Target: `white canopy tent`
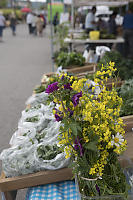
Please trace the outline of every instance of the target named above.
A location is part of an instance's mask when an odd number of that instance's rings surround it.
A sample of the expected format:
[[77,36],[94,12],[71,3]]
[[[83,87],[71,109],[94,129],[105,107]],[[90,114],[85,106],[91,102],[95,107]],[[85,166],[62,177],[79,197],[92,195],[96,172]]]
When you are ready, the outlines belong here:
[[133,0],[99,0],[101,1],[95,0],[90,0],[92,1],[88,0],[73,0],[74,7],[85,6],[92,6],[97,5],[97,6],[101,5],[114,7],[117,6],[121,6],[126,5],[130,2],[133,2]]
[[72,28],[74,24],[74,8],[86,6],[99,6],[103,5],[101,6],[117,7],[119,6],[120,7],[124,5],[128,5],[129,2],[133,2],[133,0],[99,0],[101,1],[97,0],[71,0],[71,7],[72,23]]

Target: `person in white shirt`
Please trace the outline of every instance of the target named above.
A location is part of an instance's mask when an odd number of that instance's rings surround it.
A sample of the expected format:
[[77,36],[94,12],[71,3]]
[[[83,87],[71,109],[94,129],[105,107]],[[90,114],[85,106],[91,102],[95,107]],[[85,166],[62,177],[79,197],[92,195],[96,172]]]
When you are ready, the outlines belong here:
[[5,26],[6,22],[5,18],[2,13],[1,11],[0,14],[0,42],[2,42],[3,30]]
[[34,17],[32,13],[28,13],[26,20],[26,22],[28,25],[29,30],[29,34],[32,34],[33,32],[32,28],[33,18]]
[[96,7],[94,7],[96,6],[92,7],[91,12],[90,9],[85,19],[85,28],[87,33],[88,33],[93,30],[96,30],[96,24],[95,19]]

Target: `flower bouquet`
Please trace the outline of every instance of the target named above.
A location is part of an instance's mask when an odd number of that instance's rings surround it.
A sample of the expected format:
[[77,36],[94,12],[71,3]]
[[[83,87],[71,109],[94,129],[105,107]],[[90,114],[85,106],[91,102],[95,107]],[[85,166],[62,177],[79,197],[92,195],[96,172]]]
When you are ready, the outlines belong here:
[[55,104],[53,111],[56,121],[61,122],[60,133],[58,138],[60,147],[66,154],[66,158],[71,157],[71,166],[78,182],[79,191],[82,199],[104,199],[108,200],[113,199],[126,199],[127,197],[129,188],[123,171],[118,160],[118,156],[126,150],[127,143],[124,137],[125,134],[123,121],[119,116],[120,109],[122,104],[122,100],[118,95],[113,83],[112,84],[112,91],[107,90],[106,84],[107,80],[113,76],[116,70],[112,61],[106,66],[102,66],[101,71],[97,71],[93,82],[85,78],[79,79],[76,77],[65,74],[59,75],[58,79],[47,87],[45,92],[49,94],[49,101],[53,101]]

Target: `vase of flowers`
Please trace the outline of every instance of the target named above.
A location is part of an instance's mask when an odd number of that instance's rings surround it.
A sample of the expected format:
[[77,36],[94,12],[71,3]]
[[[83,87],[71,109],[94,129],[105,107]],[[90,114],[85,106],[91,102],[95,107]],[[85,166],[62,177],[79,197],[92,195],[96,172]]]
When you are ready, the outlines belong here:
[[117,157],[122,154],[126,149],[127,141],[126,143],[125,136],[124,125],[122,120],[119,116],[120,109],[122,104],[122,100],[118,95],[113,83],[111,91],[107,89],[106,84],[108,78],[112,78],[116,70],[113,63],[111,62],[107,65],[102,67],[101,71],[97,71],[94,78],[94,81],[91,81],[86,78],[79,79],[76,77],[65,74],[61,74],[55,82],[47,86],[46,91],[49,95],[49,101],[53,101],[55,104],[53,111],[55,118],[61,125],[58,139],[60,147],[66,154],[66,158],[71,157],[71,165],[74,174],[77,178],[80,193],[82,199],[104,199],[109,200],[114,198],[114,200],[123,198],[126,199],[128,195],[129,186],[128,185],[123,170],[120,165]]

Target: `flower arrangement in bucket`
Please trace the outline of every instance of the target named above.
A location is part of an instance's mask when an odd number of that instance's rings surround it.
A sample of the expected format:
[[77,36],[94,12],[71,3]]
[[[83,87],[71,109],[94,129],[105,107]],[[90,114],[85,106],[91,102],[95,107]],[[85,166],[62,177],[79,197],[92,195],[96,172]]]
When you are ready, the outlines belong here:
[[104,197],[111,199],[115,196],[120,200],[122,198],[126,199],[128,193],[129,187],[126,181],[126,179],[118,160],[118,156],[123,153],[126,149],[127,142],[126,141],[124,135],[125,134],[123,121],[119,116],[120,109],[122,104],[122,99],[117,94],[116,89],[112,82],[112,91],[107,90],[106,84],[107,80],[113,76],[116,70],[113,62],[111,62],[106,66],[102,66],[101,71],[97,71],[93,82],[85,78],[79,79],[76,77],[65,74],[59,75],[57,81],[49,85],[46,89],[46,91],[49,95],[49,100],[54,102],[55,106],[53,110],[55,120],[61,123],[59,137],[59,144],[62,150],[66,152],[66,158],[71,157],[71,166],[78,182],[79,191],[83,199],[105,199]]

